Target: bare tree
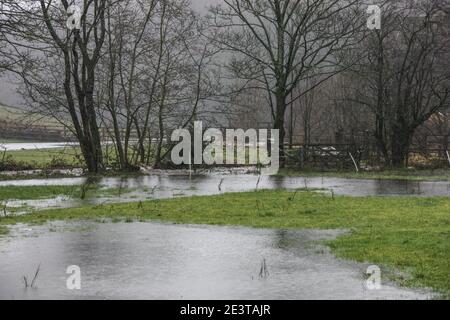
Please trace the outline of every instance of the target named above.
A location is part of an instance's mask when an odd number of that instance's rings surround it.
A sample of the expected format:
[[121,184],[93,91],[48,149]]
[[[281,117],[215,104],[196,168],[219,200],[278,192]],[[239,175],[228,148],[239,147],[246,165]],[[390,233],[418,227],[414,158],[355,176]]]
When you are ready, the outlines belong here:
[[371,109],[375,116],[374,135],[377,141],[379,149],[382,153],[386,161],[394,166],[403,166],[406,162],[410,146],[415,130],[436,112],[448,106],[450,89],[449,84],[450,75],[446,67],[449,52],[443,37],[442,23],[444,17],[438,5],[439,1],[431,0],[427,0],[419,2],[403,1],[395,3],[386,3],[384,7],[383,28],[372,32],[361,50],[367,53],[366,57],[351,76],[358,81],[354,82],[356,89],[352,99]]
[[101,85],[103,94],[107,97],[103,99],[101,104],[107,112],[101,116],[105,129],[109,131],[109,135],[115,146],[118,166],[125,171],[131,168],[129,153],[131,148],[130,144],[133,130],[140,132],[140,125],[137,120],[138,114],[143,105],[142,80],[144,73],[144,55],[149,50],[149,46],[146,42],[151,28],[152,20],[158,1],[126,0],[107,8],[107,53],[100,62],[100,70],[102,77]]
[[101,96],[99,100],[102,122],[116,149],[119,168],[125,169],[135,168],[139,164],[150,164],[152,154],[157,167],[170,149],[170,145],[167,141],[168,132],[178,126],[185,127],[196,117],[203,102],[211,93],[212,76],[208,70],[208,66],[213,55],[205,39],[200,36],[199,31],[202,27],[201,18],[190,9],[188,0],[155,1],[124,0],[109,9],[107,15],[107,32],[108,50],[101,60],[99,65]]
[[[21,69],[15,71],[23,77],[28,99],[32,104],[50,114],[73,131],[79,142],[89,172],[97,172],[103,170],[103,157],[95,105],[96,68],[101,56],[106,34],[105,12],[110,0],[84,0],[81,10],[80,28],[71,30],[67,28],[68,15],[67,11],[72,3],[67,0],[56,1],[50,0],[42,0],[36,1],[24,0],[24,1],[1,3],[9,10],[1,12],[10,20],[17,22],[13,33],[8,34],[16,40],[11,46],[27,59],[21,63]],[[66,124],[69,118],[70,124]]]
[[[318,85],[338,72],[335,52],[353,44],[355,31],[360,27],[360,20],[355,18],[357,1],[328,0],[306,1],[276,0],[224,0],[224,4],[211,9],[210,25],[212,29],[209,36],[216,45],[230,54],[231,61],[228,65],[230,71],[243,81],[243,87],[249,83],[254,87],[268,91],[270,98],[271,112],[275,129],[280,129],[280,140],[285,141],[285,120],[287,106],[300,97],[298,95],[289,102],[289,96],[301,81],[320,75],[322,81],[313,81],[314,85]],[[301,95],[313,88],[307,88]]]

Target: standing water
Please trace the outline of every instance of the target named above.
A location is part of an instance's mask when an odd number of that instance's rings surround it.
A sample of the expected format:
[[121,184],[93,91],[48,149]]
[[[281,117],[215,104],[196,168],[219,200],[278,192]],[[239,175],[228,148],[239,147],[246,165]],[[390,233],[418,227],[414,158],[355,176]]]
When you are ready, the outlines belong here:
[[[341,235],[346,231],[305,231],[265,230],[231,227],[187,226],[152,223],[106,223],[100,224],[79,222],[68,224],[59,223],[30,229],[20,226],[15,227],[12,238],[0,240],[0,299],[255,299],[426,299],[432,297],[430,294],[401,289],[384,282],[381,290],[368,290],[365,286],[364,274],[368,266],[337,260],[324,247],[313,244],[318,240],[329,240]],[[81,272],[81,290],[69,290],[66,285],[68,266],[77,265]],[[39,264],[40,269],[34,288],[24,288],[23,276],[32,279]]]
[[93,198],[80,199],[63,197],[57,197],[52,199],[8,201],[8,207],[20,207],[25,205],[28,209],[60,208],[113,203],[134,202],[156,199],[191,196],[214,195],[232,192],[242,192],[266,189],[274,190],[279,189],[295,190],[300,188],[307,189],[320,189],[324,192],[332,192],[336,195],[353,196],[450,196],[450,181],[418,181],[396,180],[365,180],[324,177],[279,177],[248,175],[199,175],[190,177],[183,175],[146,175],[135,177],[108,177],[95,179],[79,178],[45,179],[0,181],[0,186],[13,186],[83,185],[95,186],[102,188],[117,188],[121,192]]

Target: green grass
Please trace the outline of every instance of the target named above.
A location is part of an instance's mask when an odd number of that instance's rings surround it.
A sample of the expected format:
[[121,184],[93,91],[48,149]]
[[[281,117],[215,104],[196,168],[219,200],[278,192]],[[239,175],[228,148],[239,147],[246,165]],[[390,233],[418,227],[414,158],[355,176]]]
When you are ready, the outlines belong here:
[[206,197],[197,197],[144,202],[128,204],[108,205],[40,212],[25,216],[0,218],[0,227],[16,223],[40,224],[52,220],[90,220],[101,221],[105,219],[116,221],[140,221],[153,220],[180,223],[222,225],[237,225],[261,228],[328,229],[350,229],[350,233],[327,243],[339,257],[377,264],[389,269],[394,268],[412,276],[396,275],[393,279],[403,286],[432,288],[446,297],[450,297],[450,199],[442,197],[429,198],[403,197],[371,197],[365,198],[343,197],[332,198],[328,195],[312,192],[260,191],[255,192]]
[[[84,158],[82,156],[80,147],[76,146],[67,146],[60,148],[24,150],[16,150],[4,152],[0,150],[0,171],[2,167],[2,162],[4,162],[9,169],[6,171],[40,169],[54,169],[77,168],[85,168]],[[117,162],[114,149],[112,146],[108,148],[104,147],[104,155],[107,166],[113,166]],[[130,155],[132,152],[131,147],[130,149]],[[108,151],[108,157],[105,156]]]
[[[83,168],[85,167],[83,155],[82,157],[80,146],[67,146],[67,147],[47,149],[21,150],[5,151],[5,159],[10,161],[13,168],[15,164],[20,168],[47,169],[78,168]],[[109,160],[115,162],[115,157],[113,148],[109,148]],[[0,152],[0,163],[3,156],[3,152]]]
[[4,226],[0,226],[0,235],[4,235],[8,234],[8,228]]
[[59,195],[71,195],[80,194],[81,190],[79,186],[0,186],[0,201],[9,200],[27,200],[40,199],[51,198],[55,197]]
[[310,171],[306,170],[304,171],[292,169],[281,169],[277,176],[296,176],[315,177],[319,176],[328,177],[333,177],[353,179],[370,179],[393,180],[402,180],[421,181],[430,180],[428,181],[450,180],[450,168],[444,169],[426,170],[403,169],[376,171],[361,172],[349,171],[332,171],[326,172]]
[[[10,157],[14,162],[18,163],[22,163],[30,166],[37,169],[44,169],[49,167],[56,166],[59,164],[63,167],[80,167],[80,161],[81,157],[79,148],[69,147],[64,148],[45,149],[25,150],[6,151],[6,157]],[[2,152],[0,156],[4,156]]]

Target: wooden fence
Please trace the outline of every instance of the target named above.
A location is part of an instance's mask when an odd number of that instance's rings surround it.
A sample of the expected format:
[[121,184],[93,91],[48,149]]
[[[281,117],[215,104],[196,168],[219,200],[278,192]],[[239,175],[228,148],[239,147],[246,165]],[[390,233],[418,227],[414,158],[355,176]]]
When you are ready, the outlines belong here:
[[306,166],[317,168],[324,170],[329,169],[356,169],[355,166],[359,168],[359,164],[361,160],[362,153],[355,144],[311,144],[307,145],[296,145],[290,146],[286,145],[285,150],[285,161],[287,165],[296,166],[302,168]]
[[[376,166],[383,163],[383,158],[375,143],[369,143],[364,145],[355,143],[349,144],[323,143],[321,144],[297,145],[290,146],[286,143],[284,159],[287,165],[301,168],[308,167],[322,170],[335,169],[353,169],[360,168],[362,163],[371,166]],[[425,145],[419,146],[413,144],[410,149],[406,165],[414,165],[420,163],[425,165],[430,164],[443,166],[450,165],[450,149],[443,144],[435,143],[430,143]]]

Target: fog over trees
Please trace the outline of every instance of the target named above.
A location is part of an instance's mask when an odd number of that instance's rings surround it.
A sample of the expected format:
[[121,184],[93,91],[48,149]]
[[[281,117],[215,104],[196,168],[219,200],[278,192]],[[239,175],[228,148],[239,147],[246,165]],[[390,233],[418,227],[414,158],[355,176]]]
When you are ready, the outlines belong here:
[[[355,144],[361,150],[373,150],[382,165],[400,167],[406,165],[417,134],[430,119],[438,119],[446,125],[442,136],[448,136],[448,118],[450,106],[450,4],[448,0],[397,1],[325,0],[307,1],[285,0],[226,0],[210,2],[211,6],[201,12],[188,0],[0,0],[0,73],[13,75],[21,81],[19,89],[28,109],[52,117],[68,130],[80,145],[87,170],[100,173],[110,165],[122,170],[132,170],[142,165],[167,167],[171,148],[170,135],[175,128],[192,128],[194,121],[203,120],[206,127],[237,128],[274,128],[280,131],[282,157],[288,147],[338,143]],[[381,7],[381,30],[368,28],[368,4],[375,4]],[[75,17],[69,7],[75,4],[80,8],[80,28],[68,28],[67,21]]]

